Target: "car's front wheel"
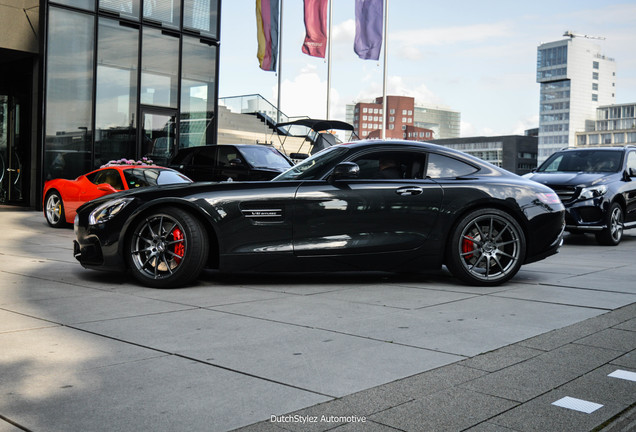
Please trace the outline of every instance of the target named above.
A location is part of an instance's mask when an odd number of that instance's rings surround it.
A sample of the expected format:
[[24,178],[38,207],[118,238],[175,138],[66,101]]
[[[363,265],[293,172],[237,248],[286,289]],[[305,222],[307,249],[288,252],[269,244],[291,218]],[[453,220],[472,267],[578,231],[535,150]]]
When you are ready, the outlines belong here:
[[148,214],[135,225],[127,244],[126,257],[133,276],[142,283],[148,286],[159,288],[175,288],[188,284],[197,278],[205,266],[209,251],[209,244],[206,232],[199,221],[188,212],[174,207],[169,207]]
[[623,235],[623,229],[624,217],[623,210],[620,204],[614,201],[611,205],[605,217],[606,228],[596,234],[597,242],[602,245],[614,246],[619,244]]
[[510,279],[517,273],[525,258],[526,242],[524,233],[517,221],[505,212],[497,209],[487,208],[473,211],[460,220],[451,234],[448,246],[446,264],[453,275],[463,281],[473,285],[488,286],[498,285]]
[[44,213],[47,222],[51,227],[58,228],[65,226],[66,224],[65,214],[63,202],[61,196],[58,191],[54,190],[47,193],[45,200]]

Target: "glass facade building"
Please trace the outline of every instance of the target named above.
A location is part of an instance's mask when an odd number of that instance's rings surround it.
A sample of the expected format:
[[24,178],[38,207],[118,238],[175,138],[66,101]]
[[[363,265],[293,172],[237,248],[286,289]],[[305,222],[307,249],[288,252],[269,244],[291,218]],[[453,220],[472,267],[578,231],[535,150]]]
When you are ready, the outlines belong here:
[[220,0],[21,0],[20,7],[0,5],[0,148],[0,202],[39,208],[42,204],[41,190],[45,181],[54,178],[74,178],[112,160],[149,158],[158,164],[165,164],[179,148],[215,142],[218,125],[218,61]]
[[218,55],[219,0],[49,0],[46,4],[45,32],[47,36],[43,49],[44,65],[43,178],[71,178],[98,167],[111,160],[149,158],[159,164],[166,163],[180,148],[213,142],[216,130]]
[[575,146],[575,133],[585,130],[586,121],[594,117],[596,107],[603,104],[612,104],[615,99],[615,84],[616,66],[614,60],[601,54],[600,47],[588,38],[568,33],[569,38],[540,45],[537,51],[537,72],[536,79],[540,86],[540,107],[538,163],[544,161],[548,156],[561,148]]

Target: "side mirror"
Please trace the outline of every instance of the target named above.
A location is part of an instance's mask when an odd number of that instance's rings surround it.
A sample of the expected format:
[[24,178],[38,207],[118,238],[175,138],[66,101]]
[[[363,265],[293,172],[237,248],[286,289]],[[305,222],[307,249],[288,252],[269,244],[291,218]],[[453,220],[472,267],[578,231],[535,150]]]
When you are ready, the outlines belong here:
[[231,167],[232,166],[243,166],[243,162],[240,158],[236,158],[229,161]]
[[102,183],[102,184],[97,185],[97,189],[100,191],[111,193],[114,193],[119,191],[116,189],[111,185],[106,183]]
[[332,173],[332,178],[334,181],[346,179],[358,179],[360,172],[360,168],[356,163],[350,162],[344,162],[337,165],[334,169]]

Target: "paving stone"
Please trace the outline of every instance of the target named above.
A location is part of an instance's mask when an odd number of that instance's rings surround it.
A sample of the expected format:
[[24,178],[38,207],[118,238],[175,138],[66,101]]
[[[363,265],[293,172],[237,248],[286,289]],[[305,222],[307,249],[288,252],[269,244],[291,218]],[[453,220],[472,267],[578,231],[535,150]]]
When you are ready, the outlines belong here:
[[619,366],[628,367],[626,368],[636,369],[636,350],[634,350],[612,361],[611,364]]
[[490,372],[494,372],[537,356],[543,353],[544,351],[539,350],[523,346],[518,344],[514,344],[487,353],[481,354],[466,360],[459,362],[460,365],[478,369]]
[[541,395],[581,375],[580,371],[566,365],[546,363],[535,358],[474,380],[461,385],[461,387],[475,391],[515,401],[525,402]]
[[406,431],[434,431],[438,432],[463,430],[508,410],[517,405],[515,402],[463,389],[452,388],[385,411],[372,416],[370,420]]
[[626,352],[636,349],[636,332],[616,329],[607,329],[576,341],[579,344],[604,348],[619,350]]

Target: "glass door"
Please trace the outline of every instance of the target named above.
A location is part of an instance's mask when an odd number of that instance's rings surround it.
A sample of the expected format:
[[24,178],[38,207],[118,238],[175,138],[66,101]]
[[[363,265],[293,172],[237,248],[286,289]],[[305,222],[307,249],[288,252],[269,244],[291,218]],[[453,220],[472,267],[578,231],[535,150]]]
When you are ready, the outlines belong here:
[[22,150],[20,146],[20,105],[15,97],[4,95],[0,95],[0,203],[22,204],[27,194],[23,194],[23,184],[25,176],[23,165]]
[[142,108],[142,155],[150,159],[157,165],[167,165],[176,152],[176,110]]

